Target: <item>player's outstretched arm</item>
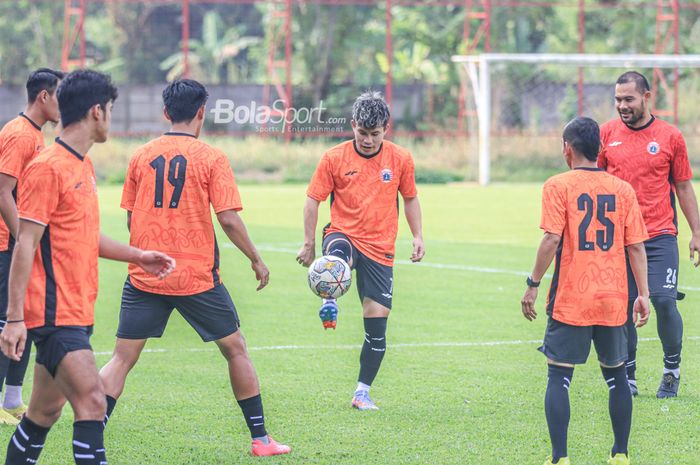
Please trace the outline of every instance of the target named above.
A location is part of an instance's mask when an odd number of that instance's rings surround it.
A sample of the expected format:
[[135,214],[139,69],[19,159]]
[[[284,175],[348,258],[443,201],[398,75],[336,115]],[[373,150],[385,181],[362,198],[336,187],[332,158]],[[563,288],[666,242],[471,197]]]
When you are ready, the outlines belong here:
[[[537,252],[535,265],[529,279],[536,283],[540,282],[552,262],[559,244],[562,236],[548,232],[545,232]],[[536,320],[537,315],[535,308],[535,304],[538,294],[538,288],[533,286],[528,286],[524,295],[521,301],[521,309],[524,317],[530,321]]]
[[680,206],[689,225],[692,235],[689,245],[690,259],[697,268],[700,264],[700,216],[698,212],[698,205],[693,186],[691,181],[675,182],[676,191],[678,196]]
[[425,249],[422,234],[422,214],[418,197],[413,197],[411,198],[404,198],[404,209],[406,218],[413,236],[413,250],[410,258],[412,262],[417,262],[421,261],[425,254]]
[[12,193],[17,184],[17,179],[4,173],[0,173],[0,214],[12,236],[16,238],[18,233],[19,225],[18,213],[16,203]]
[[306,267],[308,267],[314,261],[315,255],[315,240],[316,228],[318,220],[318,211],[320,203],[319,201],[307,196],[304,208],[304,242],[296,257],[297,262]]
[[633,317],[636,327],[644,326],[647,322],[650,314],[649,303],[649,292],[647,268],[647,262],[646,251],[643,243],[632,244],[626,247],[629,258],[630,266],[632,270],[639,292],[638,296],[633,305]]
[[36,249],[44,233],[45,225],[31,221],[21,220],[12,259],[9,276],[9,291],[6,326],[0,335],[0,347],[5,355],[12,360],[19,361],[24,351],[27,332],[24,322],[24,303],[26,291],[30,277]]
[[220,224],[227,236],[232,242],[251,262],[251,267],[255,273],[256,278],[259,282],[257,289],[258,291],[265,287],[269,282],[269,271],[248,234],[244,223],[242,219],[235,210],[226,210],[216,214]]
[[103,258],[131,263],[138,265],[148,273],[163,279],[169,275],[175,268],[176,264],[174,259],[163,253],[155,251],[146,251],[121,243],[110,238],[104,234],[100,234],[99,252],[99,256]]

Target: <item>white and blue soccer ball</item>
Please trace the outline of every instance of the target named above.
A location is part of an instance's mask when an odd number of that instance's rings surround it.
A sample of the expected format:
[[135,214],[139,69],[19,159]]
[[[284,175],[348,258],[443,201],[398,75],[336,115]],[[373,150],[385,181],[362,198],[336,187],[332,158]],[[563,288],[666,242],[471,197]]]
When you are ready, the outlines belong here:
[[329,255],[320,257],[313,262],[309,268],[308,273],[308,283],[310,288],[317,296],[327,299],[331,298],[336,299],[345,294],[350,289],[352,275],[350,267],[346,261],[338,257]]

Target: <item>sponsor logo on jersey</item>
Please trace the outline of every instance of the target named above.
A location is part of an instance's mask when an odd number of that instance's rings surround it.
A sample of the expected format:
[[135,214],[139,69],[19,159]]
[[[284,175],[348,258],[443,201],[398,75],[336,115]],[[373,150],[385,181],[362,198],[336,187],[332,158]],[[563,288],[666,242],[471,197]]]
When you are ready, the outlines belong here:
[[380,174],[382,182],[387,183],[391,181],[393,177],[393,172],[389,169],[383,169]]
[[615,147],[623,144],[622,143],[621,141],[615,141],[613,142],[612,142],[607,146],[611,147]]
[[658,154],[660,150],[660,145],[655,141],[651,141],[647,146],[647,151],[650,155],[654,155]]
[[346,171],[345,176],[352,176],[358,173],[358,171],[356,170],[352,170],[347,172]]
[[662,287],[665,289],[674,289],[675,287],[675,285],[671,284],[667,284]]

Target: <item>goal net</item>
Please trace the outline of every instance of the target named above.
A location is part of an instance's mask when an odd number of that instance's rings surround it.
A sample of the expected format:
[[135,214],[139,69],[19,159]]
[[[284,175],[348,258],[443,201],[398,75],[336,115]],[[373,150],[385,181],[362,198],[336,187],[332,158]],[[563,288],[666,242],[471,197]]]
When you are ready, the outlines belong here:
[[700,107],[696,102],[700,101],[700,55],[492,54],[454,56],[452,60],[461,66],[462,86],[465,103],[470,158],[469,162],[471,175],[482,184],[502,180],[528,181],[541,179],[565,168],[561,153],[561,132],[566,122],[579,115],[591,117],[601,124],[617,116],[614,104],[614,83],[623,72],[633,69],[645,75],[652,86],[652,114],[678,125],[684,133],[693,165],[700,168]]

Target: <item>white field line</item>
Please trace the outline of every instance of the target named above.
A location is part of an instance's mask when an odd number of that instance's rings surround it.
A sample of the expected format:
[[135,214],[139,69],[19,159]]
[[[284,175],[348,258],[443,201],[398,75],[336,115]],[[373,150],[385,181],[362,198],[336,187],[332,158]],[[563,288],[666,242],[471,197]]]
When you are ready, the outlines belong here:
[[[423,348],[446,347],[482,347],[505,346],[515,346],[541,344],[543,340],[538,340],[487,341],[463,342],[437,342],[405,343],[389,344],[389,349],[404,348]],[[248,352],[259,351],[300,350],[357,350],[361,348],[361,345],[354,345],[346,344],[344,345],[288,345],[270,346],[248,347]],[[215,345],[209,345],[208,347],[173,349],[144,349],[142,353],[155,353],[186,352],[190,353],[216,351],[217,349]],[[647,342],[652,341],[657,341],[659,338],[639,338],[639,341]],[[700,336],[691,336],[684,339],[691,341],[695,341],[700,340]],[[112,352],[95,352],[95,355],[111,355]]]
[[[512,275],[516,276],[525,277],[529,276],[529,272],[495,268],[456,264],[447,264],[424,262],[414,263],[408,260],[394,260],[397,265],[407,265],[430,268],[463,271],[483,273]],[[262,251],[281,253],[297,254],[299,249],[294,249],[269,245],[261,245],[257,248]],[[700,291],[700,287],[696,287],[680,286],[679,289],[686,291]],[[232,243],[225,243],[223,247],[231,248],[235,247]],[[545,275],[545,278],[550,279],[552,275]]]

